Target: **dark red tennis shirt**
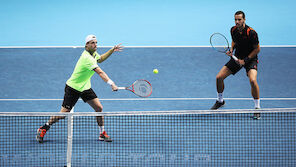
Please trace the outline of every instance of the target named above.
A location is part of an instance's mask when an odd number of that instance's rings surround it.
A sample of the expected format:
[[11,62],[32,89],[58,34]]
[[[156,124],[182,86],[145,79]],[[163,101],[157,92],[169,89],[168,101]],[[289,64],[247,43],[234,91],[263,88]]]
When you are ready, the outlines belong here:
[[[249,26],[245,25],[245,27],[241,33],[236,26],[233,26],[231,29],[231,33],[232,39],[235,44],[234,49],[235,47],[235,56],[240,59],[243,59],[249,55],[255,48],[254,46],[257,46],[259,43],[257,32]],[[252,59],[258,59],[257,55]]]

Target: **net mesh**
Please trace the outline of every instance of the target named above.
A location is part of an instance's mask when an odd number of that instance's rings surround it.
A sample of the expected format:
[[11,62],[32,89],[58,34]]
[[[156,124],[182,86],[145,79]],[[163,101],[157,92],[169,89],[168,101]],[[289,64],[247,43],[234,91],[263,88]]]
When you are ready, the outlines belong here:
[[38,116],[0,116],[1,127],[0,130],[0,166],[65,166],[66,158],[67,154],[67,121],[63,120],[60,121],[47,134],[45,144],[38,144],[35,138],[37,130],[39,126],[44,124],[50,117]]
[[[172,112],[138,113],[134,112],[118,113],[104,113],[105,123],[105,129],[114,142],[110,143],[99,141],[99,130],[95,116],[101,113],[73,113],[73,124],[69,127],[73,127],[71,166],[204,166],[236,166],[240,165],[255,166],[294,166],[296,162],[296,128],[296,108],[292,111],[263,112],[261,121],[249,118],[254,114],[250,111],[236,113],[232,111],[228,113],[194,112]],[[54,124],[45,136],[45,142],[41,144],[35,140],[36,130],[48,120],[50,116],[6,116],[0,115],[1,124],[0,135],[0,166],[67,166],[67,129],[69,122],[67,118]]]

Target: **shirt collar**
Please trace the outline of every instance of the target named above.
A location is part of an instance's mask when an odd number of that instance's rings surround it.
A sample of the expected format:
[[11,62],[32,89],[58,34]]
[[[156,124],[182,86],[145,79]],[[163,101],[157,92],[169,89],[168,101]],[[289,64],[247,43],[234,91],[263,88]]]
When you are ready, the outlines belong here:
[[97,54],[96,50],[92,55],[90,53],[90,51],[89,53],[86,49],[85,51],[87,54],[95,58]]

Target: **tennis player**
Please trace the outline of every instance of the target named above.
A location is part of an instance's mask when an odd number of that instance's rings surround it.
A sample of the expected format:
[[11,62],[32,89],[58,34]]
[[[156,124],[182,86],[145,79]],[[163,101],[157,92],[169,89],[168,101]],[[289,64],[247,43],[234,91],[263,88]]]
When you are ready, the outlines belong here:
[[[123,46],[120,44],[115,46],[104,54],[100,55],[96,52],[97,48],[97,40],[95,35],[88,35],[85,40],[85,49],[81,55],[70,78],[66,82],[64,98],[60,112],[70,112],[80,97],[85,102],[89,104],[96,112],[102,112],[103,107],[95,93],[91,87],[91,78],[96,72],[106,83],[110,85],[113,91],[117,91],[119,89],[112,80],[108,76],[98,65],[97,63],[101,63],[105,61],[112,53],[123,50]],[[38,129],[36,138],[38,142],[42,143],[44,136],[51,126],[59,120],[66,118],[62,116],[54,116],[49,119],[47,123],[46,123]],[[109,137],[104,129],[104,118],[99,116],[96,118],[100,131],[99,140],[108,142],[112,142],[112,139]]]
[[[257,55],[260,51],[258,36],[255,30],[248,26],[245,22],[245,15],[243,11],[237,11],[234,16],[236,25],[231,28],[232,43],[230,51],[226,53],[230,56],[232,55],[235,49],[235,56],[240,60],[236,61],[232,58],[225,64],[219,72],[216,77],[217,96],[217,100],[211,109],[217,109],[223,106],[226,103],[223,99],[224,84],[224,80],[230,75],[235,75],[243,66],[245,69],[250,82],[251,88],[251,93],[254,99],[255,109],[260,109],[259,88],[257,81],[257,71],[258,57]],[[260,119],[260,113],[254,113],[254,119]]]

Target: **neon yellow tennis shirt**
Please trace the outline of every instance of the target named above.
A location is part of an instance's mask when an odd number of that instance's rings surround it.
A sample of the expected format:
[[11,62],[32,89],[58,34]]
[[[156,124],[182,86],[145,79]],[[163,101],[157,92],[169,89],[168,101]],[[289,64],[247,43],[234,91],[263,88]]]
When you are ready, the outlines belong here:
[[92,56],[88,51],[84,50],[84,51],[81,55],[70,78],[67,80],[66,84],[71,87],[78,91],[82,92],[83,91],[91,88],[91,78],[95,72],[92,70],[98,67],[97,61],[100,59],[100,55],[96,52],[92,53],[94,54]]

